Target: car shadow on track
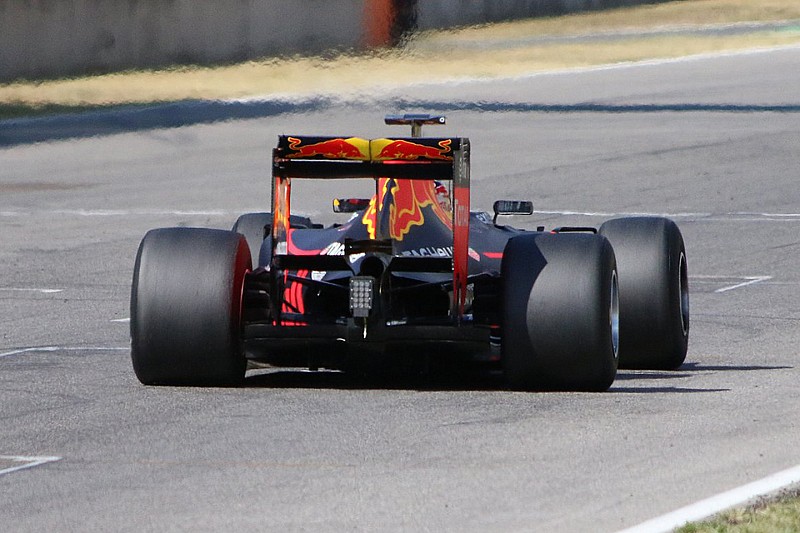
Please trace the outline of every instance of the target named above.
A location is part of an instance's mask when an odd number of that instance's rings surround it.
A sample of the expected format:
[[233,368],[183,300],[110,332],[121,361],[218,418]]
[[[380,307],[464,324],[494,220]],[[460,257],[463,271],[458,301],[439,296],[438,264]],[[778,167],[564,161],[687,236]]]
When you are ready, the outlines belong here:
[[785,365],[705,365],[698,363],[686,363],[678,370],[683,371],[710,372],[722,372],[731,371],[735,372],[754,371],[777,370],[788,370],[793,369],[796,367]]
[[[330,370],[309,370],[302,368],[255,367],[248,371],[243,388],[304,389],[456,391],[510,391],[498,364],[469,364],[457,358],[426,358],[418,354],[417,358],[388,359],[394,363],[373,367],[371,372],[358,365],[356,371],[345,372]],[[677,370],[636,370],[620,369],[609,393],[693,393],[726,392],[730,390],[725,388],[707,388],[691,386],[677,386],[680,382],[706,373],[784,370],[794,368],[790,366],[748,365],[706,365],[695,362],[687,362]]]
[[[268,369],[248,372],[243,388],[304,389],[449,391],[511,391],[500,372],[473,369],[448,373],[439,372],[410,375],[366,376],[334,371],[311,371],[303,369]],[[695,376],[697,372],[775,370],[788,369],[793,367],[769,366],[706,366],[695,364],[688,364],[676,371],[638,371],[620,370],[614,383],[607,393],[637,394],[656,393],[688,394],[730,392],[730,388],[713,388],[676,386],[669,383]]]
[[678,369],[673,371],[661,370],[628,370],[620,369],[617,374],[616,381],[633,380],[661,380],[680,379],[692,377],[697,373],[706,372],[736,372],[757,371],[780,370],[792,369],[795,367],[787,366],[745,365],[705,365],[698,363],[686,363]]
[[703,393],[728,392],[732,389],[724,388],[679,387],[673,386],[661,386],[651,387],[627,386],[628,383],[653,381],[662,381],[690,378],[699,373],[767,371],[774,370],[785,370],[795,368],[790,366],[744,365],[705,365],[698,363],[686,363],[677,370],[673,371],[633,370],[619,370],[614,385],[624,384],[625,386],[612,386],[609,392],[630,394],[643,393]]
[[612,387],[605,393],[610,394],[651,394],[660,393],[683,394],[713,393],[730,392],[730,388],[698,388],[676,387]]
[[502,375],[497,372],[458,372],[447,375],[439,373],[422,373],[411,375],[405,374],[381,376],[368,376],[328,370],[312,371],[301,369],[272,369],[249,372],[243,385],[247,388],[275,388],[365,390],[405,390],[428,391],[496,391],[509,390]]
[[[281,369],[250,375],[245,379],[244,388],[355,390],[396,390],[430,392],[498,392],[503,391],[512,392],[501,375],[470,376],[459,379],[453,377],[429,376],[386,378],[374,378],[355,376],[340,372],[330,371],[313,371]],[[697,388],[666,386],[631,386],[622,387],[613,385],[609,390],[600,394],[633,394],[662,393],[685,394],[730,392],[728,388]],[[622,380],[675,379],[683,376],[671,374],[658,377],[622,374],[617,378]],[[531,393],[563,393],[563,391],[534,391]]]

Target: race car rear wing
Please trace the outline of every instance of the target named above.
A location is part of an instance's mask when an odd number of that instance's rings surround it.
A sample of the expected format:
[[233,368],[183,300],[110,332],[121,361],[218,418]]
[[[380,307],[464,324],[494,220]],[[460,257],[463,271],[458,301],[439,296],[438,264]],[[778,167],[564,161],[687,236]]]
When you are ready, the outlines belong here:
[[[470,200],[470,144],[467,138],[383,138],[370,140],[359,138],[292,136],[279,136],[278,145],[273,151],[272,182],[273,224],[271,230],[273,256],[288,256],[288,236],[290,215],[291,179],[329,179],[370,178],[377,181],[382,178],[452,181],[453,256],[452,261],[454,294],[452,316],[463,317],[466,296]],[[286,265],[297,261],[279,261]]]
[[323,137],[303,137],[281,136],[274,154],[273,175],[297,178],[332,179],[351,178],[386,178],[455,180],[454,173],[458,158],[463,158],[462,144],[469,145],[469,140],[458,138],[414,138],[374,139]]

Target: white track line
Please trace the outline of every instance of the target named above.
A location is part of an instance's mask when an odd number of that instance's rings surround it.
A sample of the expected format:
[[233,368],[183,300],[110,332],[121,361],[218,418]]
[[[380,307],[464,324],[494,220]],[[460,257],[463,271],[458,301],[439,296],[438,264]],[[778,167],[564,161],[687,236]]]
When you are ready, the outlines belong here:
[[0,353],[0,358],[28,353],[48,353],[62,351],[127,351],[131,349],[128,347],[80,347],[58,346],[46,346],[42,347],[27,347]]
[[[651,212],[616,212],[565,210],[535,210],[534,214],[541,215],[600,217],[605,218],[627,216],[659,216],[680,219],[691,219],[703,221],[762,222],[800,222],[800,213],[774,213],[734,212],[722,213],[700,212],[657,213]],[[201,210],[135,209],[106,209],[98,210],[82,209],[62,210],[0,211],[0,216],[11,217],[24,217],[40,215],[55,216],[88,217],[128,217],[151,216],[188,216],[221,217],[237,216],[242,213],[262,211],[262,208],[243,208],[238,210],[213,209]],[[312,216],[316,213],[306,213]]]
[[730,286],[724,287],[713,291],[716,293],[722,293],[740,288],[762,282],[768,280],[772,279],[772,276],[748,276],[744,277],[747,281]]
[[659,216],[671,218],[704,218],[714,216],[714,214],[705,212],[699,213],[657,213],[635,212],[601,212],[585,211],[563,210],[534,210],[533,214],[542,215],[552,215],[575,216],[598,217],[633,216]]
[[[104,209],[93,210],[87,209],[75,209],[69,210],[59,209],[57,210],[6,211],[0,211],[0,216],[7,217],[25,217],[37,215],[71,216],[76,217],[119,217],[142,216],[201,216],[214,217],[231,216],[245,211],[237,211],[210,209],[212,210],[167,210],[145,209],[120,209],[116,210]],[[259,211],[258,208],[252,211]]]
[[130,318],[122,318],[120,319],[114,319],[110,320],[110,322],[117,323],[130,323]]
[[800,465],[777,473],[762,479],[698,502],[624,530],[617,533],[658,533],[667,532],[683,526],[687,523],[704,519],[727,509],[744,504],[757,498],[768,495],[787,487],[800,483]]
[[38,288],[28,288],[6,287],[0,287],[0,291],[13,292],[36,292],[40,293],[45,294],[59,293],[64,291],[64,289]]
[[[772,46],[759,46],[745,49],[713,52],[706,52],[694,54],[673,58],[664,58],[634,61],[627,61],[590,67],[582,67],[563,69],[553,71],[554,74],[564,74],[611,70],[635,68],[645,66],[657,66],[671,64],[677,64],[687,62],[695,62],[704,60],[731,57],[761,55],[781,51],[795,50],[800,48],[800,44],[793,44]],[[518,77],[523,78],[534,76],[535,75],[524,75]]]
[[721,213],[699,212],[660,213],[638,212],[615,212],[560,210],[535,210],[533,214],[542,215],[573,216],[598,217],[647,216],[657,216],[682,219],[693,219],[709,221],[758,222],[800,222],[800,213],[769,213],[737,212]]
[[800,222],[800,214],[792,213],[726,213],[724,214],[710,215],[703,220],[717,222],[721,221],[738,222]]
[[19,465],[3,469],[0,469],[0,475],[6,474],[20,470],[35,467],[44,464],[61,460],[61,457],[53,456],[30,457],[28,456],[0,456],[0,460],[5,460],[23,463]]
[[[564,74],[611,70],[635,68],[645,66],[656,66],[689,62],[695,62],[710,59],[725,58],[766,54],[781,51],[795,50],[800,48],[800,44],[795,44],[755,47],[736,50],[713,52],[706,52],[671,58],[664,58],[635,61],[627,61],[590,67],[582,67],[562,69],[551,72],[557,74],[564,73]],[[533,75],[523,75],[518,78],[525,78]]]
[[732,280],[744,280],[741,282],[727,285],[714,291],[716,293],[722,293],[759,283],[773,279],[773,277],[767,275],[753,276],[725,275],[692,275],[689,279],[699,283],[720,283],[718,284],[728,283]]

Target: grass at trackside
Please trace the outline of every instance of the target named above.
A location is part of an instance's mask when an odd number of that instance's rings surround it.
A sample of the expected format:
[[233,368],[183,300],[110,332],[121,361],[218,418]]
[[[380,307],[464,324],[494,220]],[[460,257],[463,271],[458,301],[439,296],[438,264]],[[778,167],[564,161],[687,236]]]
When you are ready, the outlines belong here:
[[688,525],[678,529],[676,533],[793,533],[800,532],[800,488],[784,493],[775,499],[762,501],[750,507],[736,509],[725,512],[710,520]]
[[[425,32],[415,37],[403,49],[383,50],[374,54],[345,54],[331,58],[308,57],[274,58],[216,67],[178,67],[54,80],[22,81],[0,85],[0,119],[4,118],[76,111],[121,104],[141,104],[192,99],[216,99],[327,92],[336,93],[370,90],[376,86],[469,77],[493,77],[522,75],[538,71],[659,58],[670,58],[699,53],[800,43],[800,2],[792,0],[681,0],[656,4],[589,13],[488,25],[442,32]],[[520,38],[571,35],[670,27],[685,27],[753,21],[772,21],[797,19],[798,27],[787,30],[754,32],[743,35],[689,35],[633,36],[601,42],[519,43]],[[487,41],[493,44],[491,48],[475,49],[474,41]]]

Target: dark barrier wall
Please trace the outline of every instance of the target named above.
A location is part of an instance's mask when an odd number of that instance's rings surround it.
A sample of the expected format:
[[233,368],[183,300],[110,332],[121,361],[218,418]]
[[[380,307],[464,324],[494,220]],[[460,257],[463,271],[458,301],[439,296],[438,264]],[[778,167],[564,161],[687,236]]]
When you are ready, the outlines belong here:
[[398,43],[409,30],[446,27],[583,10],[654,2],[650,0],[0,0],[0,82],[23,78],[43,78],[178,64],[208,64],[237,61],[282,53],[318,52],[334,48],[347,49]]
[[332,48],[362,46],[365,15],[364,0],[0,0],[0,82],[22,77],[36,78],[188,63],[206,64],[235,61],[281,53],[316,52]]
[[444,28],[462,25],[475,24],[529,17],[558,15],[567,13],[663,2],[667,0],[439,0],[435,1],[423,0],[405,0],[416,5],[417,12],[416,21],[418,29]]

